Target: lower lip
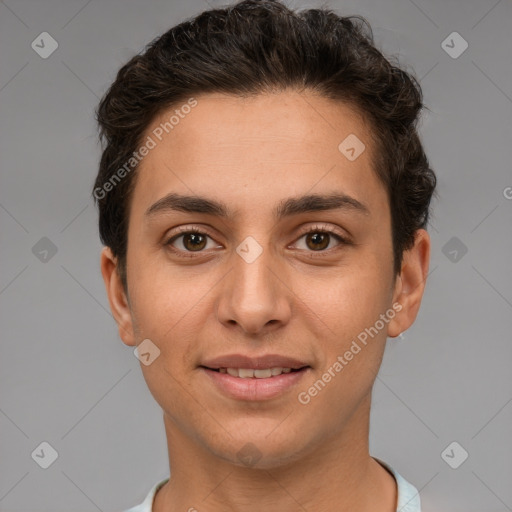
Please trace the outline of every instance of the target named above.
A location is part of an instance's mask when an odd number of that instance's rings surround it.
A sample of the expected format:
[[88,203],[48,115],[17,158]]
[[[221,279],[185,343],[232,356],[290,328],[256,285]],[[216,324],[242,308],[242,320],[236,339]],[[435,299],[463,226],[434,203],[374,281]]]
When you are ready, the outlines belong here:
[[199,367],[213,382],[221,392],[232,398],[240,400],[257,401],[268,400],[276,397],[289,390],[298,383],[311,368],[308,367],[301,370],[267,378],[244,378],[234,377],[226,373],[222,373],[203,367]]

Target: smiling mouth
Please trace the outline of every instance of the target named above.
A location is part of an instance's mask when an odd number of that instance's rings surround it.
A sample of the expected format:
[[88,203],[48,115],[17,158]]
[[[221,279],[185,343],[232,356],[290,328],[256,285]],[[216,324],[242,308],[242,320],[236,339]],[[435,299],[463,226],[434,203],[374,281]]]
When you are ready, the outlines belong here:
[[240,368],[210,368],[202,365],[203,368],[220,373],[229,374],[230,376],[245,379],[264,379],[278,376],[284,374],[299,372],[309,368],[309,366],[305,366],[297,369],[292,368],[276,367],[262,369]]

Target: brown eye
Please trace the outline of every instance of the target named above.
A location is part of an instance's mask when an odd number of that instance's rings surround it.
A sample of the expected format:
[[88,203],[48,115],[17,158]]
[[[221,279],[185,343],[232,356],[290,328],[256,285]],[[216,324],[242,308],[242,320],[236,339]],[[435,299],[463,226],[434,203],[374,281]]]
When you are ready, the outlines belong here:
[[350,245],[350,241],[330,229],[315,227],[303,233],[296,243],[299,249],[311,252],[326,252],[332,249],[340,248],[345,245]]
[[324,250],[329,245],[330,237],[329,233],[316,232],[314,233],[310,233],[306,235],[306,244],[310,249],[315,250]]
[[[181,230],[181,233],[173,236],[164,244],[168,246],[176,253],[189,254],[203,252],[203,249],[209,249],[217,247],[209,235],[199,230],[192,228]],[[208,242],[210,242],[211,246],[208,246]]]
[[200,234],[194,233],[183,234],[183,245],[187,250],[194,251],[199,251],[203,249],[206,245],[206,237]]

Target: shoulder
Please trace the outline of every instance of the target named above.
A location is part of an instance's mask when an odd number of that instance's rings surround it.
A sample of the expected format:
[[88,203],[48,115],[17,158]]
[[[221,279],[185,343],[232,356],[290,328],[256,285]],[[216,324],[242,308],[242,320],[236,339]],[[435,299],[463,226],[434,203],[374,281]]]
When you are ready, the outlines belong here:
[[150,490],[146,497],[142,503],[122,512],[152,512],[154,498],[157,491],[170,479],[167,478],[155,484]]
[[419,493],[415,486],[414,486],[403,477],[394,469],[390,465],[379,459],[376,459],[380,464],[384,466],[387,470],[391,472],[395,479],[397,484],[398,494],[397,512],[421,512],[421,502]]
[[[421,512],[421,505],[419,493],[415,487],[410,483],[388,464],[379,459],[375,459],[392,473],[397,483],[398,495],[397,512]],[[169,479],[168,477],[160,482],[156,483],[150,490],[143,502],[136,506],[126,510],[123,512],[152,512],[152,506],[156,493]]]

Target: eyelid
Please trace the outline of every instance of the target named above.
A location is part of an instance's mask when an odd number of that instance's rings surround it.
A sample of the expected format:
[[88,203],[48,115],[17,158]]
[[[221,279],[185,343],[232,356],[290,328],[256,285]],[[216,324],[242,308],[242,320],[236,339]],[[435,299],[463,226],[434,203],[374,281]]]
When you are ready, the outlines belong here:
[[351,243],[351,239],[349,235],[345,232],[330,226],[331,225],[324,225],[316,223],[317,224],[307,226],[300,230],[299,238],[306,234],[318,232],[325,233],[335,236],[339,237],[339,239],[346,243]]
[[179,226],[173,230],[175,231],[170,238],[172,238],[178,235],[185,233],[194,232],[192,233],[208,234],[208,229],[204,227],[199,228],[197,225],[186,225],[182,226]]
[[[205,235],[217,243],[214,237],[210,231],[205,227],[200,227],[192,225],[180,226],[176,228],[171,235],[165,235],[164,240],[164,245],[172,246],[171,244],[178,238],[186,234],[192,233],[196,234]],[[194,251],[188,251],[192,253]],[[200,253],[205,251],[199,251]]]

